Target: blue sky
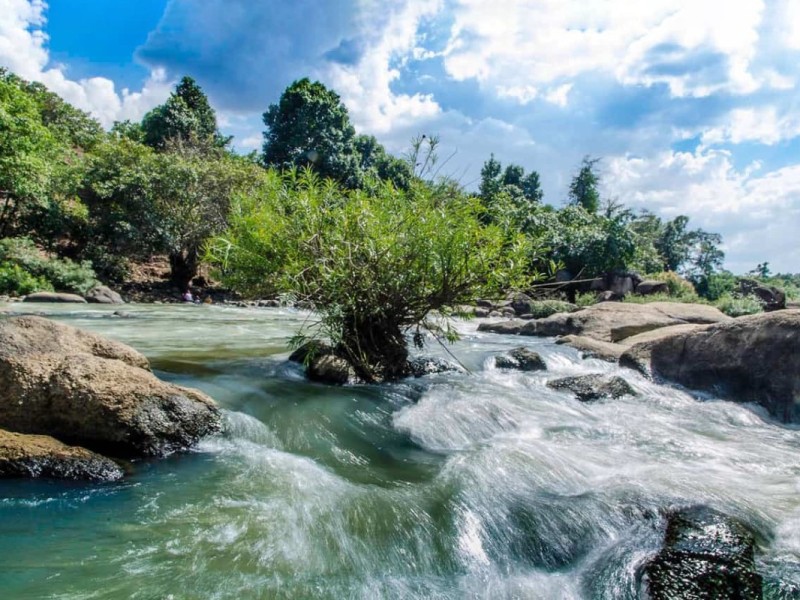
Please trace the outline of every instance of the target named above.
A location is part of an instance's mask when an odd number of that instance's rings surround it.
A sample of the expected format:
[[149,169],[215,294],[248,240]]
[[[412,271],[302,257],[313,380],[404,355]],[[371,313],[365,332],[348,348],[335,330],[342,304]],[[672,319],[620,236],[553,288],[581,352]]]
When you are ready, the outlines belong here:
[[766,259],[774,270],[800,272],[800,3],[796,0],[492,0],[293,0],[50,0],[0,0],[0,63],[27,78],[41,81],[109,126],[115,119],[137,119],[165,99],[177,79],[186,73],[196,78],[208,93],[225,133],[234,135],[236,147],[244,152],[261,146],[262,113],[292,80],[305,76],[321,80],[341,94],[359,131],[374,134],[392,151],[402,153],[416,134],[440,135],[443,157],[452,155],[444,171],[473,186],[489,154],[540,172],[548,203],[562,205],[570,178],[584,155],[601,157],[604,195],[669,218],[686,213],[694,226],[724,235],[728,269],[743,273]]

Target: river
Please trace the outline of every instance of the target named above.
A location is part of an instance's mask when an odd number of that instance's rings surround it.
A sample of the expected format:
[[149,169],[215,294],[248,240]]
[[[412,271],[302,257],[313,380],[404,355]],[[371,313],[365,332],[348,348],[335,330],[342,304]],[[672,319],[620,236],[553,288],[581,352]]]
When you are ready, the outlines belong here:
[[[475,321],[459,324],[463,339],[450,348],[473,373],[448,373],[389,385],[332,387],[305,382],[298,366],[286,362],[288,339],[309,316],[287,309],[247,309],[204,306],[131,305],[123,307],[15,304],[4,307],[17,312],[39,312],[129,344],[147,355],[159,377],[210,393],[225,410],[226,434],[203,442],[194,451],[159,461],[137,463],[131,476],[118,483],[96,485],[35,481],[0,481],[0,597],[7,599],[365,599],[622,599],[638,597],[637,568],[660,546],[664,529],[663,509],[702,502],[737,516],[759,532],[758,567],[766,579],[766,598],[800,597],[800,431],[774,423],[759,409],[712,398],[699,399],[677,389],[655,384],[607,362],[580,359],[578,352],[549,340],[478,333]],[[548,377],[619,371],[640,396],[587,404],[545,386]],[[531,374],[494,369],[492,355],[522,344],[541,353],[549,371]],[[442,354],[434,343],[425,352]],[[129,318],[111,316],[121,308]]]

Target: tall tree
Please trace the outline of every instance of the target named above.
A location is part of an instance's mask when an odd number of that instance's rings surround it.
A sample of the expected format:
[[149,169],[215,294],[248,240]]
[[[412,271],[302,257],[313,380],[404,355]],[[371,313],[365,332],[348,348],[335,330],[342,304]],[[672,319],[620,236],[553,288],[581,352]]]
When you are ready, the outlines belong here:
[[587,156],[583,158],[582,164],[580,169],[571,182],[569,190],[569,197],[571,204],[581,206],[589,213],[594,214],[598,211],[600,204],[600,197],[598,189],[600,179],[595,168],[600,159]]
[[355,151],[354,144],[355,130],[350,122],[348,111],[337,94],[320,83],[304,78],[291,84],[282,94],[277,104],[272,104],[264,114],[263,119],[267,129],[264,133],[263,158],[265,165],[279,168],[310,167],[321,176],[331,178],[344,183],[350,187],[357,187],[351,179],[358,179],[359,158]]
[[184,76],[166,102],[146,114],[142,122],[144,133],[144,142],[151,147],[162,150],[172,141],[220,147],[225,145],[230,141],[218,134],[216,115],[205,94],[193,78]]

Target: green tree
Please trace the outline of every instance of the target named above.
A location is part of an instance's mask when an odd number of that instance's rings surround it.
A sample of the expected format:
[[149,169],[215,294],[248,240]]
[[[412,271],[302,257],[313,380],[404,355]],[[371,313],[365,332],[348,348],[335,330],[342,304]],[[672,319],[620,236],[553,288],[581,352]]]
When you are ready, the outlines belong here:
[[569,192],[570,203],[574,205],[580,206],[588,212],[593,214],[597,212],[600,206],[600,197],[598,188],[600,180],[596,170],[596,166],[600,159],[586,156],[583,160],[579,170],[570,183]]
[[353,140],[354,150],[360,161],[358,165],[359,170],[358,177],[358,185],[353,185],[349,187],[362,187],[365,181],[378,180],[391,181],[398,189],[408,189],[413,178],[413,173],[408,162],[395,157],[386,152],[385,148],[380,144],[374,136],[358,135]]
[[332,342],[338,354],[351,363],[360,377],[368,381],[397,378],[407,373],[407,333],[413,331],[417,342],[424,340],[419,330],[434,327],[428,320],[432,310],[443,311],[481,295],[514,288],[523,278],[524,241],[509,237],[497,226],[484,227],[479,220],[481,204],[450,187],[436,187],[415,183],[407,193],[387,184],[369,186],[369,190],[342,191],[338,186],[307,171],[298,175],[269,173],[266,183],[255,196],[241,197],[233,212],[230,228],[210,246],[210,256],[221,267],[226,284],[252,295],[289,292],[319,313],[320,334]]
[[218,133],[216,115],[204,92],[191,77],[183,77],[166,102],[146,114],[142,122],[145,144],[162,151],[170,141],[179,141],[185,144],[189,143],[209,147],[224,147],[231,139],[223,137]]
[[264,134],[263,157],[265,165],[283,169],[309,167],[323,177],[334,179],[350,187],[358,187],[360,158],[354,148],[355,130],[350,122],[348,111],[337,94],[320,83],[304,78],[293,83],[283,92],[277,104],[272,104],[262,117],[267,129]]

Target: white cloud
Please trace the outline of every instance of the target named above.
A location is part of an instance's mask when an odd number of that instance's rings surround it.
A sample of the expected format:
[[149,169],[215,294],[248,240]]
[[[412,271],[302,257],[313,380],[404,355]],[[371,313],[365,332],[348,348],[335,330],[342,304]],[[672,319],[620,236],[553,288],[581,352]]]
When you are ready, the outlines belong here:
[[756,52],[764,3],[760,0],[741,0],[721,6],[719,0],[652,0],[645,2],[610,0],[595,2],[553,0],[496,0],[490,3],[480,0],[454,0],[454,22],[448,47],[444,53],[447,72],[457,80],[476,79],[485,87],[498,93],[512,85],[516,88],[562,85],[581,75],[607,73],[626,85],[667,84],[673,96],[705,96],[718,91],[750,93],[764,83],[751,73],[751,63]]
[[691,225],[722,234],[727,255],[726,266],[735,272],[744,272],[754,267],[757,261],[769,260],[774,271],[795,272],[800,261],[800,247],[797,243],[797,233],[800,229],[800,164],[761,174],[760,163],[755,163],[743,170],[735,170],[729,153],[701,148],[697,153],[663,152],[651,158],[623,156],[605,160],[606,171],[605,184],[607,193],[632,207],[645,208],[669,218],[682,214],[689,216]]
[[46,23],[47,4],[41,0],[0,0],[0,64],[26,79],[40,82],[75,106],[92,114],[107,128],[115,121],[127,119],[138,120],[148,110],[165,99],[172,85],[165,79],[164,70],[154,69],[141,91],[133,92],[125,88],[118,94],[113,81],[100,77],[87,78],[76,81],[68,79],[64,65],[49,66],[50,59],[47,47],[48,37],[42,29]]
[[794,112],[787,114],[779,114],[775,106],[762,106],[754,108],[734,109],[724,119],[725,125],[706,130],[702,135],[702,142],[706,145],[725,143],[736,144],[753,141],[764,144],[771,145],[800,136],[800,116]]

